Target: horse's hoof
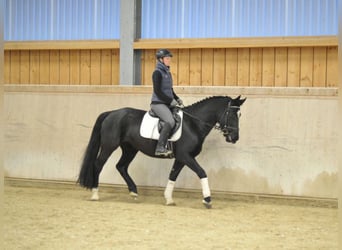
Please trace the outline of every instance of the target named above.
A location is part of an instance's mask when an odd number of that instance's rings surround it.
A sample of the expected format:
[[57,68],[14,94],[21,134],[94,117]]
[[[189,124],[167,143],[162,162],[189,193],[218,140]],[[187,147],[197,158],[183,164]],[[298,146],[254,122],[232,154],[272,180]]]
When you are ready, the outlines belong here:
[[93,188],[92,191],[92,195],[90,199],[92,201],[98,201],[99,200],[98,189],[99,188]]
[[138,198],[138,194],[132,191],[128,194],[135,200],[139,199]]
[[92,201],[98,201],[99,199],[99,197],[96,193],[95,195],[91,195],[93,196],[89,199]]
[[171,201],[167,201],[165,205],[168,206],[176,206],[176,204],[172,199]]
[[211,209],[212,207],[212,203],[210,202],[208,202],[204,200],[202,200],[203,205],[208,209]]

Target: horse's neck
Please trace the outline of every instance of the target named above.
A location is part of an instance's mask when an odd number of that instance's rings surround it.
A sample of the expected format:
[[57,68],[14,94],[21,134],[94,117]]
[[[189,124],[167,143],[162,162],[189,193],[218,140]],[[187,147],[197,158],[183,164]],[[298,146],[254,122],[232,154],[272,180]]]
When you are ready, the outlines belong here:
[[195,104],[188,109],[189,113],[196,117],[200,120],[210,124],[212,124],[213,127],[218,120],[218,117],[223,113],[226,106],[226,103],[228,103],[227,97],[219,96],[215,97],[212,97],[201,101]]
[[219,107],[219,109],[215,108],[217,107],[212,107],[204,106],[203,107],[196,109],[192,110],[191,112],[191,116],[197,120],[198,120],[197,126],[202,127],[201,130],[205,130],[209,133],[212,128],[213,128],[217,121],[217,117],[219,112],[221,112]]
[[216,122],[216,110],[212,110],[208,109],[209,110],[202,110],[195,112],[194,111],[194,115],[204,122],[209,123],[214,125]]
[[218,115],[222,112],[223,112],[223,105],[209,105],[211,104],[205,105],[203,102],[203,106],[198,108],[199,109],[193,111],[204,120],[208,122],[216,123]]
[[191,115],[193,118],[192,119],[195,123],[195,125],[201,133],[203,139],[206,137],[213,128],[218,121],[221,114],[223,114],[226,105],[225,104],[226,100],[222,98],[218,98],[216,99],[209,99],[204,101],[200,103],[195,104],[193,107],[188,110]]

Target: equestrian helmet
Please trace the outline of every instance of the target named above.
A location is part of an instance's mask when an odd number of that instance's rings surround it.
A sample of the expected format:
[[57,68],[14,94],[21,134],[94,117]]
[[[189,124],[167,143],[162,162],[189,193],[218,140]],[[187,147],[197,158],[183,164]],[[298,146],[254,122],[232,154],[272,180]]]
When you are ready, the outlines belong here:
[[166,49],[161,49],[156,52],[156,57],[158,61],[160,58],[168,57],[172,57],[173,56],[171,52]]

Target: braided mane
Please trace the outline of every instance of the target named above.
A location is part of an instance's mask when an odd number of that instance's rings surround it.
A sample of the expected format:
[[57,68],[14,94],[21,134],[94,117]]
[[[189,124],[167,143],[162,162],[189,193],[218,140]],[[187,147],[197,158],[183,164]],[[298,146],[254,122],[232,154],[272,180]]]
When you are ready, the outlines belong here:
[[205,104],[208,101],[214,99],[220,99],[224,98],[229,100],[233,99],[231,97],[227,96],[209,96],[211,97],[207,97],[190,105],[185,107],[184,109],[188,111],[194,110],[193,109]]

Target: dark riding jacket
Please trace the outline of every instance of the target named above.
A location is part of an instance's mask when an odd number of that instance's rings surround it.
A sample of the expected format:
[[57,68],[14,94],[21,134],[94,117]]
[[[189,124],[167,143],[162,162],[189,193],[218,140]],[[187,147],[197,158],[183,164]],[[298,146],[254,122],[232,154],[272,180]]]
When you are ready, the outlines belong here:
[[170,105],[170,104],[174,98],[175,100],[179,99],[178,97],[173,90],[173,83],[171,74],[169,70],[169,67],[158,61],[156,67],[155,71],[154,71],[152,76],[153,84],[153,92],[151,102],[153,104],[163,104]]

